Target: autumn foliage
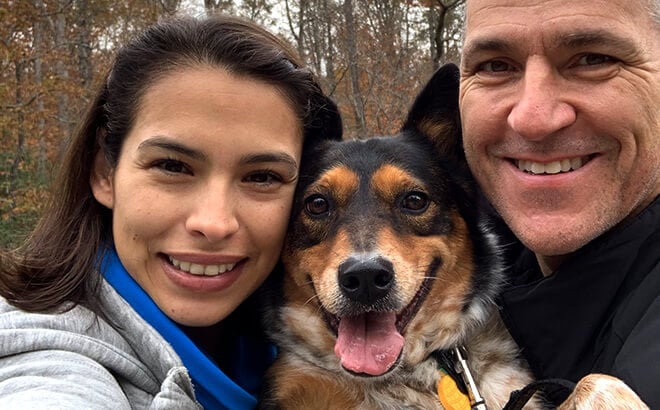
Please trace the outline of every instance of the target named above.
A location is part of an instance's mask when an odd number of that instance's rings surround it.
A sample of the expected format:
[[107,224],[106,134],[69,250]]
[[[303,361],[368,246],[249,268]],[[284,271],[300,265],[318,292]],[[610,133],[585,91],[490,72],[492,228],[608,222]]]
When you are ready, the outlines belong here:
[[74,131],[83,110],[107,68],[115,50],[136,32],[165,15],[227,12],[253,19],[289,40],[321,78],[324,88],[337,102],[344,116],[345,138],[364,138],[370,135],[390,133],[398,128],[417,89],[440,63],[457,60],[462,26],[462,0],[388,0],[378,1],[356,0],[244,0],[138,0],[121,2],[106,0],[4,0],[0,7],[0,247],[14,247],[32,227],[42,205],[48,198],[48,185],[62,145]]

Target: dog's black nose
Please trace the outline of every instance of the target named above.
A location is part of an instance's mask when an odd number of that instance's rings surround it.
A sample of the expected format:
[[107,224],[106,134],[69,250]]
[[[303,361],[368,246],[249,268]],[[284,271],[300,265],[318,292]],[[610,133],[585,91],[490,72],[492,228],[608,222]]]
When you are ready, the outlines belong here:
[[356,258],[349,258],[338,267],[338,279],[339,285],[345,296],[354,301],[367,305],[371,305],[386,296],[394,283],[394,275],[392,263],[382,258],[373,258],[365,260],[361,260]]

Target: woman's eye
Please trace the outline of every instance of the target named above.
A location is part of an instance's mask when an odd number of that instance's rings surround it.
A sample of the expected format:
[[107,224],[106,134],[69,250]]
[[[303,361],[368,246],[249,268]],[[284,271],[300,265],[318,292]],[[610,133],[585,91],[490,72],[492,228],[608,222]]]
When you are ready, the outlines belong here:
[[427,209],[429,205],[429,201],[428,197],[425,193],[419,192],[410,192],[404,196],[401,200],[400,205],[403,210],[414,213],[422,213]]
[[316,194],[309,197],[305,199],[305,210],[309,215],[314,216],[319,216],[325,214],[329,212],[329,203],[327,199],[320,194]]
[[260,171],[249,174],[245,181],[260,184],[271,184],[281,182],[282,178],[277,174],[273,172],[269,171]]
[[192,174],[192,173],[185,163],[177,160],[169,159],[162,160],[158,161],[153,165],[157,168],[168,173],[176,174],[183,173],[188,174]]

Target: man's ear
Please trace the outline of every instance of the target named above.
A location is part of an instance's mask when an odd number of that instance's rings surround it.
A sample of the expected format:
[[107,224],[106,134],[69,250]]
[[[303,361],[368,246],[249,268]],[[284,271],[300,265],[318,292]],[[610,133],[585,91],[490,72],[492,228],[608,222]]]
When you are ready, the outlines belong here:
[[108,163],[103,153],[100,149],[95,155],[93,167],[90,177],[90,184],[93,195],[98,202],[110,209],[112,209],[114,204],[114,196],[112,180],[112,169]]

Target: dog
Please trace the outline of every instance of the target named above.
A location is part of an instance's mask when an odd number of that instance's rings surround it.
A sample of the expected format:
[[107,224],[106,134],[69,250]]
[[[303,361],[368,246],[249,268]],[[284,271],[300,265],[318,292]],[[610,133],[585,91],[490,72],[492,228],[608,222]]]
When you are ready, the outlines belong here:
[[[504,282],[502,247],[491,229],[476,182],[470,174],[462,149],[458,100],[458,67],[446,64],[437,71],[416,98],[398,135],[346,141],[328,139],[306,153],[301,169],[289,228],[282,255],[283,275],[271,274],[268,286],[272,291],[264,318],[268,334],[279,347],[280,355],[267,374],[260,409],[419,409],[504,408],[512,392],[534,381],[513,340],[500,320],[494,300]],[[525,408],[542,408],[543,402],[534,399]]]

